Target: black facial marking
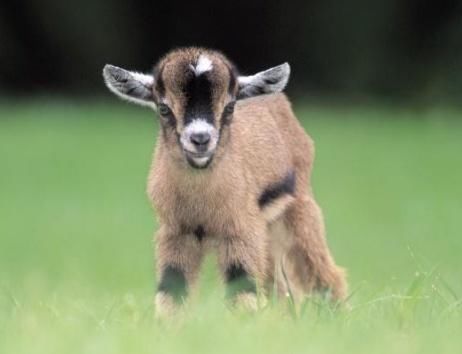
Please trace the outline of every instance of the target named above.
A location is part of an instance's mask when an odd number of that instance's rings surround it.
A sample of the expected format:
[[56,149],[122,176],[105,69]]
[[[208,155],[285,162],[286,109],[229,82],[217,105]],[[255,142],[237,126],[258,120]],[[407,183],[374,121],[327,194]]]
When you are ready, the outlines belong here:
[[240,264],[233,264],[228,267],[225,273],[225,279],[227,284],[227,288],[226,295],[229,299],[233,297],[240,293],[250,292],[251,293],[256,293],[256,285],[254,281]]
[[174,128],[176,127],[176,120],[174,115],[173,113],[166,116],[162,118],[165,118],[167,123],[169,127]]
[[269,185],[261,194],[258,199],[258,203],[261,209],[283,195],[288,194],[294,194],[295,190],[295,172],[292,170],[280,181],[276,183]]
[[154,70],[154,76],[156,81],[155,84],[155,88],[159,96],[162,97],[165,95],[165,85],[164,81],[162,77],[163,68],[159,68],[159,69]]
[[172,130],[176,132],[175,128],[176,128],[177,121],[173,113],[171,111],[167,114],[162,115],[159,111],[159,113],[161,124],[162,132],[165,138],[167,137],[167,133]]
[[186,298],[188,292],[187,287],[186,280],[183,272],[177,268],[173,266],[167,266],[162,274],[161,280],[158,286],[158,292],[163,292],[167,294],[171,295],[176,302],[182,302],[184,298]]
[[230,82],[229,83],[228,92],[232,95],[234,95],[236,88],[237,78],[238,74],[236,69],[233,65],[233,67],[229,67]]
[[154,88],[155,86],[155,95],[154,95],[157,106],[157,111],[161,119],[163,135],[167,135],[167,128],[175,128],[177,121],[175,116],[171,110],[166,104],[162,103],[161,99],[165,94],[165,85],[164,81],[162,77],[163,68],[156,67],[154,70],[155,83]]
[[195,229],[194,234],[199,242],[201,242],[205,236],[205,231],[202,225],[200,225]]
[[235,101],[232,101],[226,105],[223,111],[222,116],[222,125],[226,125],[230,123],[231,121],[232,116],[234,112]]
[[214,120],[212,105],[212,84],[206,72],[198,76],[197,77],[192,70],[187,73],[189,77],[184,88],[187,99],[185,110],[184,123],[186,125],[194,119],[199,118],[203,119],[212,124],[213,124]]

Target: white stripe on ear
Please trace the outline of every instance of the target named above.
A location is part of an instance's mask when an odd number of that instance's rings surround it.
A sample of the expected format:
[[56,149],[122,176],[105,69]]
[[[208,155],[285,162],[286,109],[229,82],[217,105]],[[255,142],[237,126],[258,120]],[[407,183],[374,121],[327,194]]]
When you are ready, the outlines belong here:
[[124,69],[108,64],[104,66],[103,73],[104,80],[106,85],[109,89],[112,92],[123,99],[137,104],[150,107],[156,110],[156,106],[153,99],[152,89],[154,81],[154,77],[151,75],[128,71]]
[[238,79],[239,87],[238,98],[244,98],[264,94],[280,92],[286,87],[290,74],[290,67],[288,63],[284,63],[284,64],[277,66],[250,76],[239,76]]

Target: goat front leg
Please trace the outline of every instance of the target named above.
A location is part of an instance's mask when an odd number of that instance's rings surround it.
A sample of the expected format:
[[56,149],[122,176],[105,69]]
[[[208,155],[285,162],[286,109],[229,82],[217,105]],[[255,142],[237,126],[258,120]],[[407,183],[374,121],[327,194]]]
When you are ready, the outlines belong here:
[[155,301],[156,313],[157,317],[166,317],[175,313],[178,309],[186,300],[189,293],[193,287],[199,271],[203,256],[203,246],[199,237],[192,232],[187,232],[166,226],[162,226],[159,230],[156,237],[157,245],[157,268],[159,281]]
[[[264,227],[256,230],[247,230],[238,234],[233,234],[223,237],[219,245],[218,254],[219,265],[225,282],[226,290],[226,298],[234,306],[241,309],[254,311],[258,309],[258,302],[257,289],[263,291],[263,286],[266,280],[268,257],[266,244],[265,231]],[[260,294],[264,297],[264,293]]]

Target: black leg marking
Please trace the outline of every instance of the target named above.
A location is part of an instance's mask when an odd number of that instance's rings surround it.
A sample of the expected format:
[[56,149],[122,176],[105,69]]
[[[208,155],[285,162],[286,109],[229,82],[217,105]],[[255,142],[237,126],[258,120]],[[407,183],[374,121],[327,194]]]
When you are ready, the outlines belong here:
[[295,190],[295,172],[292,170],[280,181],[269,186],[264,190],[258,199],[258,203],[261,209],[262,208],[269,204],[278,198],[285,194],[294,194]]
[[205,231],[202,225],[200,225],[195,229],[194,234],[199,242],[201,242],[205,236]]
[[231,298],[235,296],[240,293],[256,293],[256,285],[254,280],[250,278],[248,274],[241,265],[237,264],[232,264],[226,271],[225,278],[227,285],[226,297]]
[[188,291],[185,277],[182,271],[173,266],[167,266],[162,274],[161,280],[158,287],[158,292],[163,292],[172,296],[176,302],[182,302],[186,298]]

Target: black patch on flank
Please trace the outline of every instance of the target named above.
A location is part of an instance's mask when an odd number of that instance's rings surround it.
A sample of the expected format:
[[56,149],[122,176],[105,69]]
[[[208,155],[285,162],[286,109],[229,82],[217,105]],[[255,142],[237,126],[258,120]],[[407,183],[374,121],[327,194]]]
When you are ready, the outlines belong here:
[[225,278],[227,287],[226,292],[226,297],[231,298],[240,293],[256,293],[257,290],[255,282],[240,264],[233,264],[228,267],[225,273]]
[[199,242],[201,242],[205,236],[205,231],[202,225],[200,225],[195,229],[194,234]]
[[295,172],[292,170],[280,181],[276,183],[269,185],[261,194],[258,199],[258,203],[261,209],[283,195],[288,194],[294,194],[295,190]]
[[203,73],[197,77],[192,70],[188,72],[188,79],[185,85],[184,90],[187,100],[185,108],[184,125],[186,125],[196,118],[201,118],[212,124],[214,121],[214,116],[212,106],[212,83],[209,78],[207,73]]
[[176,302],[182,302],[186,297],[188,292],[187,288],[186,279],[183,272],[177,268],[173,266],[167,266],[163,272],[161,278],[161,280],[158,286],[158,292],[163,292],[167,294],[171,295]]

